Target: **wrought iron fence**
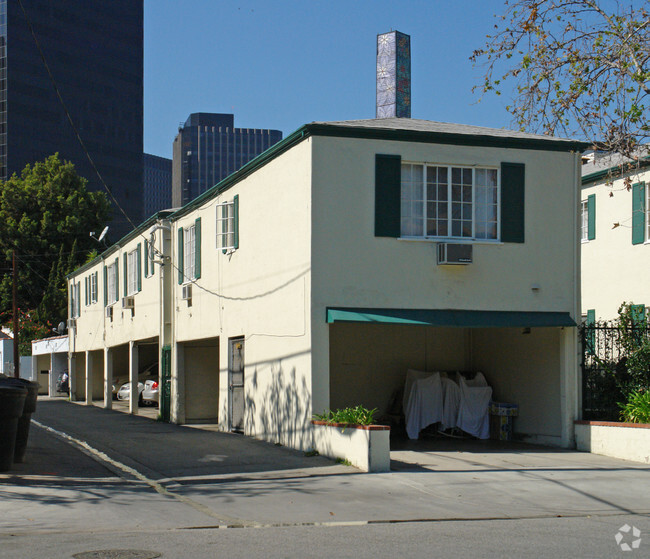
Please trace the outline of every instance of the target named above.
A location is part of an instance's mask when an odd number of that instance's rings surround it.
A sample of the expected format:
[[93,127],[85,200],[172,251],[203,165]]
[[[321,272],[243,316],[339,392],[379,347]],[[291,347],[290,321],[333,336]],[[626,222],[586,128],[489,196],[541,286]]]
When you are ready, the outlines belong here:
[[644,327],[621,328],[607,323],[583,324],[579,329],[582,348],[582,385],[583,419],[590,420],[618,421],[620,414],[619,402],[627,401],[626,387],[631,383],[631,376],[628,371],[627,362],[630,356],[630,339],[635,347],[639,347],[650,341],[650,328]]

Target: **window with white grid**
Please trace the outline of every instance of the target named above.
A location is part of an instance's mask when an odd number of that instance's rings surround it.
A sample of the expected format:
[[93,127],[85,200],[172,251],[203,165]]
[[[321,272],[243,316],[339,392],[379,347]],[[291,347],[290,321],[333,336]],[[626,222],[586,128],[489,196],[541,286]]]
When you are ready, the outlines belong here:
[[117,280],[118,282],[117,273],[117,263],[115,262],[107,267],[107,304],[112,304],[116,302],[118,297],[117,292]]
[[195,250],[196,246],[195,241],[195,236],[196,230],[194,224],[184,230],[184,273],[185,281],[188,281],[196,279],[196,271],[195,267],[196,259]]
[[403,237],[479,239],[492,240],[498,239],[499,199],[499,173],[497,168],[485,168],[416,164],[404,163],[401,168],[401,233]]
[[235,206],[234,201],[230,202],[225,202],[217,205],[216,209],[217,213],[217,248],[225,250],[233,250],[236,248],[235,243]]
[[581,203],[581,240],[585,243],[588,239],[588,226],[589,222],[588,201],[584,199]]
[[138,250],[134,250],[129,252],[127,256],[127,291],[126,295],[132,295],[138,292]]
[[96,272],[90,275],[90,297],[91,303],[97,303],[98,299],[98,273]]

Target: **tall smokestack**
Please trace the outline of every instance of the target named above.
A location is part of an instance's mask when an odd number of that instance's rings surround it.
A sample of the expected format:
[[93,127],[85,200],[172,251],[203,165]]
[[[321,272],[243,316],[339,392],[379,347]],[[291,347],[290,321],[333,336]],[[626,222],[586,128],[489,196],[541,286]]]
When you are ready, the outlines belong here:
[[388,118],[392,117],[411,118],[411,74],[410,51],[410,36],[397,31],[377,35],[377,77],[376,100],[376,118]]

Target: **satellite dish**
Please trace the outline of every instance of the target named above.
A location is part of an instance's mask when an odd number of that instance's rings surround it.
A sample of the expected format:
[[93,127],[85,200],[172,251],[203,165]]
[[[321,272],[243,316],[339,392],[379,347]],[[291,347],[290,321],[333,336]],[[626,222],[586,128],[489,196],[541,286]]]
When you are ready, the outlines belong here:
[[102,231],[98,239],[98,242],[101,242],[105,236],[109,228],[109,226],[106,226]]
[[64,322],[60,322],[58,325],[57,330],[59,334],[63,334],[66,328],[66,324]]

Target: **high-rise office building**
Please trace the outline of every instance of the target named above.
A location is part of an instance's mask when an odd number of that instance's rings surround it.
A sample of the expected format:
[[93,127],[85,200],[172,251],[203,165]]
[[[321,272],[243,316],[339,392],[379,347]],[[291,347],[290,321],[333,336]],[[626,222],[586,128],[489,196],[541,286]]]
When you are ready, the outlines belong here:
[[180,128],[173,145],[172,202],[174,207],[182,206],[210,188],[282,139],[282,132],[277,130],[234,128],[234,114],[192,113]]
[[[87,179],[91,190],[105,190],[87,156],[86,150],[117,201],[136,225],[143,217],[142,172],[143,140],[143,0],[0,0],[0,178],[5,179],[15,172],[19,174],[26,164],[41,160],[56,152],[63,158],[74,163],[79,174]],[[114,240],[131,229],[131,225],[115,205],[109,234]],[[83,149],[69,120],[66,109],[85,146]]]
[[376,118],[411,118],[411,74],[410,51],[410,36],[397,31],[377,35],[377,76],[376,99]]
[[145,153],[144,156],[144,215],[145,219],[159,211],[164,209],[168,209],[172,207],[172,160],[170,159]]

